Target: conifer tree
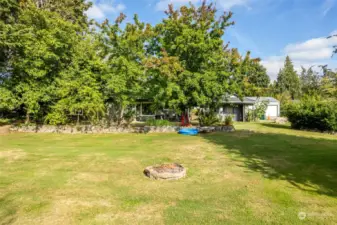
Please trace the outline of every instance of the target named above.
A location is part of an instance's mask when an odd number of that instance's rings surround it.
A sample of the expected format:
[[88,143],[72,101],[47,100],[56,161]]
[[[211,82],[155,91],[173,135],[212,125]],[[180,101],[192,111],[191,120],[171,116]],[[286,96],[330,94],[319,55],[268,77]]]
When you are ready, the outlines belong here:
[[285,61],[284,66],[280,71],[277,78],[277,82],[276,85],[279,93],[287,92],[287,90],[290,94],[292,99],[294,99],[298,97],[300,92],[300,83],[298,75],[294,68],[293,64],[289,56],[287,56]]

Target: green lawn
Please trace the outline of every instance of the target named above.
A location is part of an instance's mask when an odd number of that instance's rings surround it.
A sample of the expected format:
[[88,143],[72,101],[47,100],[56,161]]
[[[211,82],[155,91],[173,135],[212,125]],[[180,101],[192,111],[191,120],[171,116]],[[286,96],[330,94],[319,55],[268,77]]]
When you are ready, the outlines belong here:
[[[43,134],[13,134],[0,136],[0,224],[183,224],[337,224],[337,136],[292,130],[287,127],[270,124],[252,124],[243,123],[235,125],[239,130],[234,133],[218,133],[189,137],[171,134],[77,135]],[[187,177],[177,181],[157,181],[146,178],[142,172],[146,166],[166,162],[178,162],[188,168]],[[299,220],[298,212],[304,212],[308,216],[303,220]]]

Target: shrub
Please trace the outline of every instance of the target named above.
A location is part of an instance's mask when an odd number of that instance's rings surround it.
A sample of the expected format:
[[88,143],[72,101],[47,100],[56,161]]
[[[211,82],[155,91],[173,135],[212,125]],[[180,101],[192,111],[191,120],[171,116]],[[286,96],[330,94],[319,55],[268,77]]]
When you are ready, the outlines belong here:
[[293,128],[298,129],[308,129],[324,131],[337,131],[337,102],[326,102],[319,100],[311,98],[304,98],[301,102],[288,105],[285,111],[287,117]]
[[130,125],[133,121],[134,120],[136,115],[136,111],[132,110],[129,110],[125,113],[124,113],[123,117],[127,126],[131,126]]
[[148,126],[170,126],[173,124],[170,121],[166,120],[159,120],[153,119],[149,119],[144,123]]
[[226,126],[230,126],[233,125],[233,117],[230,115],[228,115],[226,116],[224,121]]
[[255,104],[253,109],[246,109],[246,121],[250,122],[252,121],[256,121],[260,119],[265,113],[268,105],[268,101],[262,101]]
[[7,125],[11,123],[11,120],[9,119],[4,118],[0,118],[0,126]]
[[219,122],[219,118],[217,116],[215,112],[211,111],[209,111],[199,110],[198,114],[199,124],[201,126],[210,126],[215,124]]

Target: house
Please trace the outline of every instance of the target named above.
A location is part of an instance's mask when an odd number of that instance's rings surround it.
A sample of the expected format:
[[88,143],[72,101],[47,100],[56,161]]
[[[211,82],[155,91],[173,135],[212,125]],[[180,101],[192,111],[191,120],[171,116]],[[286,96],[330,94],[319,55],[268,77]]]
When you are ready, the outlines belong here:
[[219,109],[218,113],[221,120],[222,119],[223,120],[226,116],[230,115],[232,116],[234,121],[245,121],[246,117],[246,113],[249,109],[253,109],[255,106],[261,102],[265,101],[268,103],[266,111],[264,117],[266,119],[273,119],[280,116],[280,102],[274,98],[270,97],[243,97],[242,100],[239,98],[235,96],[230,96],[228,97],[223,99],[223,101],[222,105]]
[[138,100],[138,101],[135,106],[134,109],[136,112],[136,121],[145,121],[149,119],[166,119],[172,121],[179,121],[180,119],[180,115],[176,114],[174,110],[168,109],[157,110],[153,109],[152,104],[154,103],[150,100]]
[[[265,115],[265,119],[273,119],[280,116],[280,102],[272,97],[245,97],[244,96],[242,100],[235,96],[226,97],[225,96],[217,113],[222,121],[226,116],[231,115],[234,121],[245,121],[246,113],[249,109],[253,109],[256,105],[263,101],[267,101],[268,103]],[[169,109],[157,110],[152,109],[152,102],[148,100],[140,100],[134,108],[136,112],[136,121],[145,121],[150,118],[157,119],[166,119],[174,121],[179,121],[180,116],[173,111]]]

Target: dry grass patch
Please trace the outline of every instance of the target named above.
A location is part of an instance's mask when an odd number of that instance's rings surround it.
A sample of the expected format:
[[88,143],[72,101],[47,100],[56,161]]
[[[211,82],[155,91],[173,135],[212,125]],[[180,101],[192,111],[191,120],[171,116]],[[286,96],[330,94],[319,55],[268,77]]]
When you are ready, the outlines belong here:
[[19,160],[26,157],[27,153],[24,151],[20,149],[11,149],[13,150],[4,151],[0,152],[0,159],[3,158],[7,163],[11,163],[15,161]]
[[93,182],[97,183],[107,181],[109,180],[109,174],[103,173],[96,173],[86,172],[83,172],[76,174],[75,177],[71,178],[70,183],[85,182]]
[[96,217],[96,221],[97,221],[103,224],[153,224],[157,225],[164,224],[163,212],[166,207],[165,205],[161,204],[148,204],[144,205],[141,205],[132,211],[117,211],[114,213],[110,213],[112,212],[99,214]]

